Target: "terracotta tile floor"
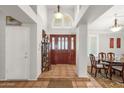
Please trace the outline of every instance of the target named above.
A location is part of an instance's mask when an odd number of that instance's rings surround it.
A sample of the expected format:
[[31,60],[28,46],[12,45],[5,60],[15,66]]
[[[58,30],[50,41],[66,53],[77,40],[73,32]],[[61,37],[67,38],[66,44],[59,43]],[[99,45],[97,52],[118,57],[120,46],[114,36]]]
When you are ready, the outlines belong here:
[[83,78],[78,78],[75,72],[76,71],[75,69],[75,65],[71,65],[59,64],[57,65],[52,65],[52,69],[49,71],[45,72],[40,75],[38,80],[34,81],[0,81],[0,87],[8,87],[13,88],[17,87],[18,89],[18,87],[23,88],[47,88],[48,85],[51,78],[58,79],[67,79],[67,78],[71,80],[72,80],[72,84],[74,88],[101,88],[101,85],[96,82],[96,80],[89,75],[89,79]]
[[51,69],[52,68],[50,71],[45,72],[42,74],[41,74],[39,78],[76,78],[77,76],[75,73],[75,65],[62,64],[58,64],[56,65],[52,65]]

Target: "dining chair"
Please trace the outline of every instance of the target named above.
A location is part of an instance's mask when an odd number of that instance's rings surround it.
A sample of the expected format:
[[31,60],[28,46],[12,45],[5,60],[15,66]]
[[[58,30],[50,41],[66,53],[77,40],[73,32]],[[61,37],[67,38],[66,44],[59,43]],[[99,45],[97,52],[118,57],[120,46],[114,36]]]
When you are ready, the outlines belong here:
[[110,60],[115,60],[115,53],[112,52],[108,52],[107,55],[107,59]]
[[103,64],[98,63],[98,61],[96,61],[95,56],[93,54],[89,54],[90,59],[91,63],[91,72],[92,74],[94,68],[95,70],[95,78],[97,76],[97,72],[102,69],[104,69],[106,75],[107,77],[107,70],[109,70],[105,67],[104,66]]
[[124,84],[124,56],[121,58],[120,59],[121,64],[113,66],[112,67],[113,71],[117,71],[120,72],[120,75],[122,78]]
[[120,75],[122,78],[124,84],[124,65],[120,65],[122,66],[112,66],[112,68],[115,72],[116,71],[120,72]]

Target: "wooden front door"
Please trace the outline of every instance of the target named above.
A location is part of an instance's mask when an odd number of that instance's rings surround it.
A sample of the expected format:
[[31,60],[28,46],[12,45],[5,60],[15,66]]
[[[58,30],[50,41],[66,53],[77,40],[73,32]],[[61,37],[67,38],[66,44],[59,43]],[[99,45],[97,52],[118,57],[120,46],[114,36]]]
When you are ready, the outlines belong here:
[[76,57],[75,56],[76,52],[75,54],[76,48],[76,35],[50,35],[51,49],[51,59],[50,59],[52,64],[75,64]]

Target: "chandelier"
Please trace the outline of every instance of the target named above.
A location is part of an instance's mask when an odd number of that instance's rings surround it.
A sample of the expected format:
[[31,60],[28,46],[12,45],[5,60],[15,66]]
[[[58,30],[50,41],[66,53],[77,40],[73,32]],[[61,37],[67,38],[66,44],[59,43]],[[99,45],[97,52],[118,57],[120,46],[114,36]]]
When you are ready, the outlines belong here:
[[114,25],[110,27],[110,30],[113,32],[117,32],[121,30],[122,28],[122,26],[118,24],[118,21],[116,17],[117,17],[117,14],[115,14]]

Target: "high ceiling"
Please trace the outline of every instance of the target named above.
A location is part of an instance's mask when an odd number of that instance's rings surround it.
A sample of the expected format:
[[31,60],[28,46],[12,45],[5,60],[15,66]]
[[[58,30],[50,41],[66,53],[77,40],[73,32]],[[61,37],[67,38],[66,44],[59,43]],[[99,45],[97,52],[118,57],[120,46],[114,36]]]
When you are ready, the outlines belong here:
[[[75,17],[74,13],[75,15],[74,9],[75,5],[60,5],[60,12],[64,14],[66,14],[72,17],[73,19]],[[52,22],[51,17],[53,17],[54,13],[57,12],[57,5],[47,5],[47,13],[49,22],[47,23],[51,23]],[[51,20],[51,21],[50,22],[50,20]]]
[[118,14],[116,15],[120,17],[117,17],[118,21],[118,23],[124,25],[124,6],[120,5],[116,5],[118,6],[114,6],[102,15],[96,20],[91,24],[89,24],[89,31],[98,31],[99,32],[106,31],[107,32],[111,30],[109,29],[111,25],[112,26],[114,23],[114,17],[115,19],[114,14]]

